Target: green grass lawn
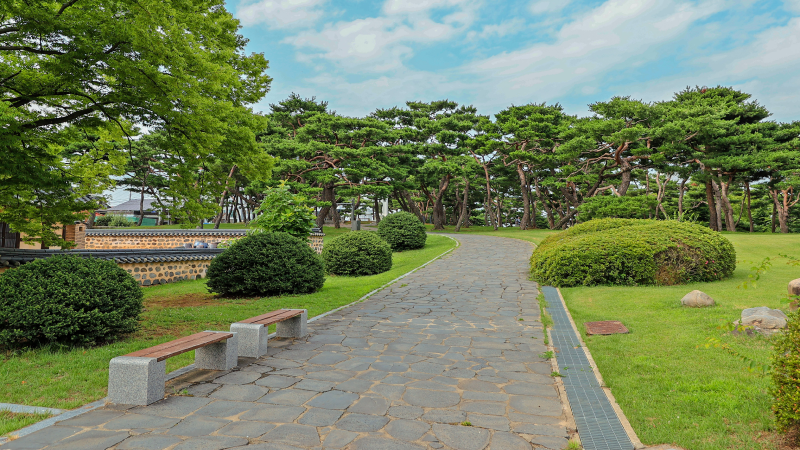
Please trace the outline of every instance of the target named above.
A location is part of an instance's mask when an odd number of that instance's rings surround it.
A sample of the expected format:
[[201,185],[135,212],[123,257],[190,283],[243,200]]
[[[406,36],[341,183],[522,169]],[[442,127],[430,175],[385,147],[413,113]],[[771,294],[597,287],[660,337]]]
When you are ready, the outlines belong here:
[[[772,345],[769,339],[761,337],[736,337],[718,327],[739,318],[742,309],[758,306],[787,309],[779,300],[787,294],[787,282],[800,276],[800,268],[787,265],[785,260],[776,260],[753,289],[736,288],[747,280],[752,266],[766,257],[775,258],[780,252],[800,257],[800,235],[725,233],[735,246],[739,263],[733,277],[724,281],[665,287],[580,287],[561,289],[567,305],[603,376],[642,442],[650,445],[669,443],[693,450],[714,449],[776,449],[778,437],[772,430],[770,379],[765,375],[748,371],[744,362],[720,348],[704,348],[708,338],[716,338],[760,364],[768,364]],[[620,319],[630,330],[630,335],[586,336],[583,322]],[[683,308],[680,304],[681,297],[693,289],[702,290],[715,299],[718,307],[700,309]]]
[[[445,226],[445,231],[439,231],[443,233],[462,234],[473,234],[511,238],[525,240],[537,244],[547,236],[556,232],[548,229],[543,229],[521,230],[517,227],[498,228],[496,232],[492,227],[486,226],[472,226],[468,228],[461,228],[460,232],[456,233],[454,226]],[[428,231],[433,233],[433,225],[426,224]]]
[[[246,299],[224,299],[208,294],[204,280],[189,281],[145,288],[145,311],[142,317],[142,329],[131,337],[111,344],[92,348],[63,348],[51,347],[0,355],[0,402],[71,409],[104,397],[107,389],[109,359],[206,329],[228,330],[231,323],[279,308],[305,308],[309,310],[309,318],[355,301],[371,291],[438,256],[457,245],[454,241],[444,236],[430,236],[424,249],[394,253],[392,270],[379,275],[360,277],[328,277],[322,289],[315,293],[307,295]],[[167,370],[171,371],[193,363],[194,351],[167,360]],[[326,237],[343,233],[344,228]]]
[[49,414],[35,414],[15,413],[5,410],[0,410],[0,435],[3,435],[7,433],[27,426],[48,418],[52,416]]

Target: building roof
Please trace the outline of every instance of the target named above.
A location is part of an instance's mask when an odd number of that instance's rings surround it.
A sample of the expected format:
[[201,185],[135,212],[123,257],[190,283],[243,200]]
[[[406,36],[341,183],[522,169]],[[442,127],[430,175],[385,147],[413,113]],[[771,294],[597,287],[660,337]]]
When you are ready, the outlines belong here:
[[226,249],[194,249],[176,248],[174,249],[137,249],[115,250],[34,250],[0,249],[0,267],[14,267],[38,259],[46,258],[56,255],[72,255],[86,258],[90,257],[107,260],[112,260],[119,263],[165,262],[195,260],[211,260]]
[[[110,212],[115,211],[140,211],[140,199],[133,199],[107,209],[106,211]],[[157,206],[155,199],[144,199],[144,211],[150,211],[155,212],[158,210],[153,206]]]

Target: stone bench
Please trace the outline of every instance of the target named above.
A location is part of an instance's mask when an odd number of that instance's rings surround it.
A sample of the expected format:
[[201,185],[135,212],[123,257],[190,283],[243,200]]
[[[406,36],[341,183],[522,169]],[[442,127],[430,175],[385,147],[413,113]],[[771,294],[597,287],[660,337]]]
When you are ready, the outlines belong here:
[[234,332],[204,331],[122,356],[116,357],[110,361],[108,395],[112,403],[131,405],[148,405],[162,399],[165,393],[166,371],[166,359],[195,349],[195,368],[215,370],[228,370],[236,367],[238,360],[238,335]]
[[238,351],[240,356],[247,357],[261,357],[267,353],[268,341],[268,326],[276,323],[276,337],[300,338],[307,335],[307,309],[281,309],[231,324],[230,331],[238,333],[239,339]]

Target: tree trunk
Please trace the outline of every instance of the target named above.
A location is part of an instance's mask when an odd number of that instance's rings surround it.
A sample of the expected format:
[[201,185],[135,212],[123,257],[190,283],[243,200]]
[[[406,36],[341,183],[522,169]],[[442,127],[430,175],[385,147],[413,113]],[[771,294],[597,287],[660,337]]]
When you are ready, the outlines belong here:
[[139,217],[137,222],[137,226],[141,226],[143,222],[144,216],[144,201],[145,191],[146,179],[146,175],[145,175],[142,182],[140,193],[140,201],[139,206],[140,204]]
[[754,225],[752,217],[751,208],[751,195],[749,183],[748,181],[745,181],[746,194],[747,200],[747,208],[749,223],[749,227],[750,233],[754,233]]
[[323,189],[321,197],[323,202],[329,202],[330,204],[321,208],[318,213],[316,223],[317,228],[323,229],[322,228],[324,225],[325,220],[334,206],[335,201],[334,196],[334,187],[333,183],[328,183],[323,185]]
[[433,208],[434,230],[444,230],[445,216],[443,201],[443,196],[449,185],[450,176],[448,175],[440,180],[438,192],[437,191]]
[[402,193],[403,196],[406,201],[411,212],[417,216],[424,224],[426,222],[423,215],[415,201],[409,192],[404,190]]
[[[791,202],[789,197],[792,197],[790,190],[783,190],[771,189],[770,193],[773,199],[773,203],[774,207],[773,211],[777,211],[777,216],[781,233],[789,233],[788,220],[789,222],[789,210],[796,202]],[[773,214],[773,230],[774,228],[774,218],[775,214]]]
[[338,202],[334,195],[332,207],[331,214],[333,221],[333,225],[335,229],[340,229],[341,227],[341,217],[338,211]]
[[229,183],[237,168],[237,165],[234,164],[231,169],[227,178],[226,177],[225,185],[224,189],[221,195],[219,204],[220,212],[218,216],[215,221],[214,229],[219,229],[220,224],[222,217],[223,211],[224,211],[223,207],[225,200],[227,196]]
[[469,214],[467,204],[468,206],[469,184],[470,184],[469,179],[465,179],[465,183],[463,196],[463,200],[461,203],[461,209],[460,216],[457,222],[455,230],[458,233],[468,220]]
[[709,228],[715,231],[721,231],[717,226],[718,222],[718,217],[716,211],[715,199],[712,185],[712,181],[709,176],[705,182],[706,186],[706,194],[709,211]]
[[531,214],[530,213],[530,206],[529,189],[526,175],[522,164],[517,164],[517,172],[520,179],[520,184],[523,208],[523,215],[520,224],[520,229],[525,230],[529,228]]
[[685,191],[685,185],[688,180],[688,178],[682,180],[680,186],[679,190],[678,209],[678,220],[682,222],[683,220],[683,202]]
[[631,183],[632,177],[632,167],[626,160],[622,160],[622,164],[621,169],[622,169],[620,186],[617,190],[617,192],[620,197],[625,196],[628,189]]
[[771,220],[771,233],[775,233],[776,229],[776,223],[777,205],[773,198],[773,206]]
[[721,180],[720,180],[718,189],[715,182],[715,188],[717,188],[719,198],[719,202],[723,209],[725,214],[725,223],[727,231],[731,232],[735,232],[735,223],[733,215],[733,209],[729,197],[729,189],[734,177],[730,176],[727,183]]

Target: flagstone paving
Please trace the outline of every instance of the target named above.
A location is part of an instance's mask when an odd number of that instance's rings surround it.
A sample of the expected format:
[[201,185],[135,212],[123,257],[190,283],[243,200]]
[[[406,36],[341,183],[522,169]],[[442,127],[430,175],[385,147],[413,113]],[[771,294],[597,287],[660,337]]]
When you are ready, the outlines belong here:
[[181,392],[144,408],[109,405],[5,444],[1,449],[141,449],[210,450],[241,448],[255,450],[330,449],[377,450],[450,449],[465,450],[510,450],[539,448],[562,449],[567,445],[566,421],[548,362],[538,356],[545,351],[535,283],[526,280],[531,246],[523,241],[491,237],[459,235],[460,248],[366,300],[309,324],[310,337],[300,340],[271,340],[268,356],[258,359],[240,359],[240,366],[233,371],[193,371],[170,382],[168,392]]

